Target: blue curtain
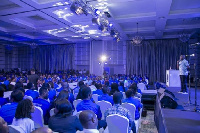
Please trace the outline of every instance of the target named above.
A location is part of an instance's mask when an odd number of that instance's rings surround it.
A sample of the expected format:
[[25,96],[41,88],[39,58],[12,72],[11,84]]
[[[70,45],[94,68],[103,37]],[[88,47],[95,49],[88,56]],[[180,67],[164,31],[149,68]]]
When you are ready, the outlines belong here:
[[33,67],[39,71],[42,72],[48,71],[50,72],[54,72],[54,70],[58,71],[59,70],[63,70],[72,69],[74,68],[73,64],[74,60],[74,44],[69,44],[65,45],[51,45],[39,46],[35,49],[33,49]]
[[177,39],[174,39],[170,40],[146,40],[142,42],[142,46],[135,46],[129,41],[127,41],[127,46],[126,73],[128,74],[145,75],[145,74],[149,77],[150,81],[158,81],[165,82],[166,72],[166,70],[170,69],[170,66],[172,69],[176,69],[176,64],[181,54],[187,54],[188,52],[188,47],[187,43],[182,43]]

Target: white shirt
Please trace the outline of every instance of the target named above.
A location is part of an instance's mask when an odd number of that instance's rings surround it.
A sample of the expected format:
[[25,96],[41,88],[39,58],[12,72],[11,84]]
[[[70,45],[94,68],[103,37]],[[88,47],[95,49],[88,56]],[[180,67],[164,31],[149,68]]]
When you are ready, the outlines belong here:
[[34,121],[29,118],[18,119],[14,118],[12,124],[12,125],[17,126],[19,126],[22,130],[23,132],[21,133],[30,133],[35,130],[34,123]]
[[96,129],[83,129],[83,131],[78,131],[75,133],[98,133],[100,132]]
[[185,60],[179,61],[179,71],[180,75],[188,75],[187,67],[189,66],[188,61],[184,59]]

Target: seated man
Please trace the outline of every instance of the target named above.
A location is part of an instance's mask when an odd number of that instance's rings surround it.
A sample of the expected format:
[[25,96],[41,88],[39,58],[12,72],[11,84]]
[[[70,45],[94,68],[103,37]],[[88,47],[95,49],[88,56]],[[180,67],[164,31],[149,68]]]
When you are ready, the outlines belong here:
[[38,99],[33,100],[34,105],[37,106],[41,107],[42,111],[43,109],[43,113],[44,123],[47,124],[48,124],[48,120],[50,116],[49,112],[50,110],[50,103],[48,101],[48,89],[44,87],[41,87],[39,91],[40,97],[39,95]]
[[98,101],[103,101],[101,100],[107,101],[111,103],[113,106],[113,100],[112,96],[110,96],[108,95],[110,90],[109,91],[109,87],[105,86],[104,86],[102,90],[103,93],[104,94],[98,97]]
[[139,100],[134,98],[135,93],[136,92],[131,90],[131,89],[128,89],[125,94],[126,94],[126,97],[128,97],[121,102],[125,103],[129,103],[134,104],[136,108],[135,113],[135,120],[138,120],[140,117],[140,112],[139,114],[140,109],[142,106],[142,105]]
[[4,94],[5,90],[4,88],[0,86],[0,106],[2,106],[6,104],[7,102],[8,104],[8,98],[4,98]]
[[11,103],[9,103],[5,105],[3,105],[0,109],[0,116],[9,124],[11,124],[13,120],[13,119],[15,116],[15,114],[18,103],[19,102],[22,100],[23,100],[24,95],[22,91],[18,90],[16,90],[12,92],[11,95]]
[[0,133],[9,133],[9,129],[7,125],[7,124],[1,116],[0,119]]
[[80,121],[84,129],[82,130],[84,131],[78,131],[75,133],[99,133],[98,129],[97,131],[98,120],[96,116],[93,111],[90,110],[86,110],[86,111],[81,112],[79,116]]
[[[136,133],[135,123],[134,122],[130,112],[125,108],[121,106],[122,100],[123,95],[119,92],[115,92],[113,96],[113,99],[114,103],[113,107],[107,109],[104,114],[105,120],[107,116],[114,114],[118,114],[122,116],[126,116],[124,117],[128,118],[129,122],[129,127],[132,129],[133,133]],[[129,130],[130,132],[130,129]]]
[[76,108],[77,110],[77,112],[84,110],[91,110],[96,114],[98,119],[101,120],[102,114],[100,108],[100,106],[95,103],[91,101],[91,95],[92,97],[91,90],[89,87],[84,87],[82,90],[82,95],[83,101],[82,101],[78,104]]
[[34,99],[36,99],[40,96],[39,95],[38,91],[36,91],[34,86],[33,83],[29,82],[27,85],[27,89],[28,89],[25,93],[25,95],[30,96]]
[[103,95],[103,93],[101,89],[102,89],[102,85],[101,84],[97,84],[96,82],[95,87],[98,89],[95,91],[93,91],[93,94]]

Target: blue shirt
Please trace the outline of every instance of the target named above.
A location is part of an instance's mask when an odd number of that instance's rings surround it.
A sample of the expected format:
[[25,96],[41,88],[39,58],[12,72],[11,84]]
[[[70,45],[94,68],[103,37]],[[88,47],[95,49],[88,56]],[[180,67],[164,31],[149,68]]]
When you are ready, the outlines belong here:
[[139,100],[137,99],[135,99],[131,97],[129,98],[127,98],[122,101],[124,103],[129,103],[134,104],[136,108],[135,115],[135,120],[138,120],[140,117],[139,108],[143,107],[142,106]]
[[84,110],[90,110],[94,112],[97,116],[98,119],[100,120],[102,116],[101,109],[100,111],[100,106],[94,103],[90,100],[84,100],[82,101],[78,104],[76,108],[77,112]]
[[112,96],[109,96],[108,94],[104,94],[98,97],[98,101],[102,101],[102,100],[110,102],[112,105],[114,104]]
[[50,89],[48,95],[48,97],[51,103],[53,101],[55,96],[56,96],[56,90],[54,89]]
[[98,89],[95,91],[93,91],[93,94],[103,95],[103,94],[102,90]]
[[8,104],[8,99],[6,98],[4,98],[0,97],[0,106],[2,106],[6,104],[7,102]]
[[0,108],[0,115],[8,124],[12,124],[13,119],[15,116],[15,114],[18,103],[14,102],[13,103],[9,103],[1,107],[3,108]]
[[122,86],[118,86],[118,88],[120,92],[124,92],[124,90]]
[[39,95],[38,91],[34,90],[27,90],[25,93],[25,95],[30,96],[34,99],[38,98],[39,96]]

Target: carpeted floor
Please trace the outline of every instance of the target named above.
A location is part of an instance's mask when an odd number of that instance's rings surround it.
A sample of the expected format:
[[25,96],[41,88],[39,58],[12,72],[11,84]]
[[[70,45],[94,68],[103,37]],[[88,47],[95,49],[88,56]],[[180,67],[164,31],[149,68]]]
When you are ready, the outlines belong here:
[[139,133],[158,133],[157,129],[155,125],[154,118],[154,111],[152,111],[148,110],[147,112],[147,116],[146,117],[142,117],[141,126],[141,128],[139,128]]

